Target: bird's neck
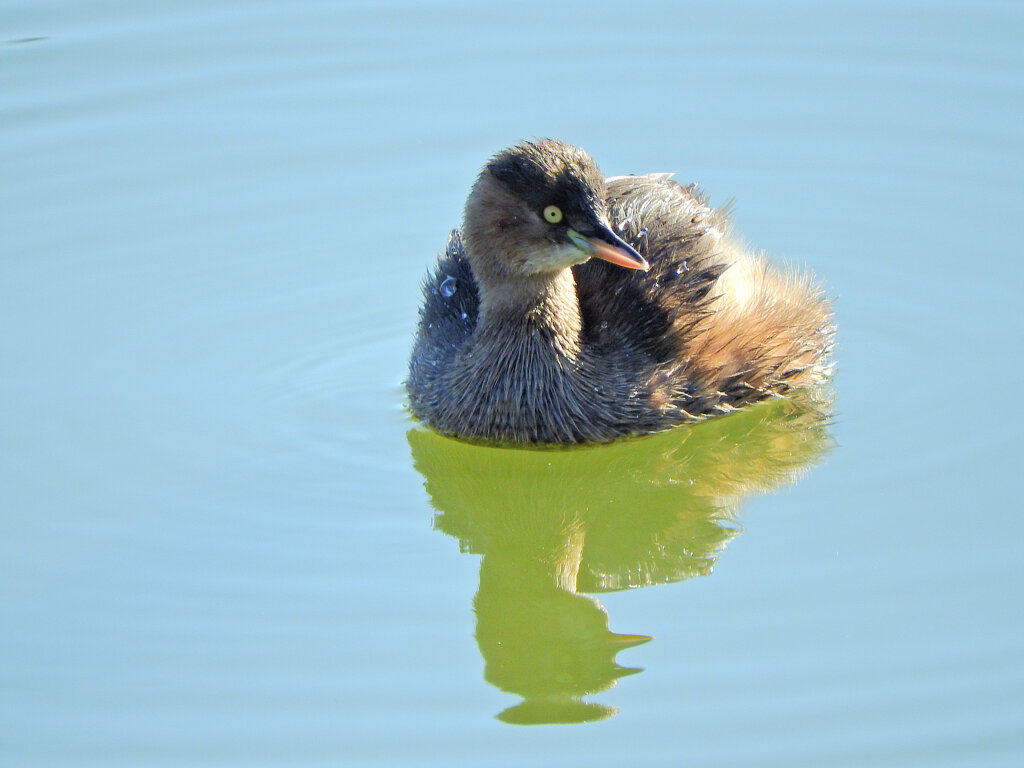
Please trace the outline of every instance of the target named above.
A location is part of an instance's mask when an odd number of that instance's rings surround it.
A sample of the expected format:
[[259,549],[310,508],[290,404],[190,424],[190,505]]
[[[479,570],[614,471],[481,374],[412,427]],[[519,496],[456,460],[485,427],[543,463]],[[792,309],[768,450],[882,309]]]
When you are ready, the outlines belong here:
[[570,268],[556,273],[496,281],[485,275],[477,275],[480,292],[480,314],[477,329],[478,341],[487,341],[513,348],[525,345],[552,349],[559,357],[573,361],[577,359],[580,351],[580,337],[582,322],[575,280]]

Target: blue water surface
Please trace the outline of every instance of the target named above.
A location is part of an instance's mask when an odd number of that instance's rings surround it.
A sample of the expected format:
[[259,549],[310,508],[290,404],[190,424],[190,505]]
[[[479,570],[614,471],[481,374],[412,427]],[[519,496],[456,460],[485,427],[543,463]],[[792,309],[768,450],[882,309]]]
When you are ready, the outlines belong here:
[[[1024,763],[1024,577],[1020,414],[1024,216],[1024,6],[1014,2],[698,3],[281,2],[0,0],[0,764],[15,766],[287,765],[1018,766]],[[832,449],[771,493],[751,487],[715,502],[733,514],[707,568],[641,588],[643,569],[564,593],[569,604],[619,634],[654,639],[622,650],[617,664],[635,671],[583,699],[603,708],[594,723],[524,727],[500,718],[522,698],[497,676],[483,634],[489,550],[465,530],[410,432],[401,389],[424,274],[448,236],[479,166],[498,149],[531,136],[558,136],[588,149],[608,175],[671,170],[732,209],[736,228],[756,249],[813,269],[836,300],[839,339]],[[571,525],[554,531],[586,562],[593,534]],[[581,473],[611,454],[573,459]]]

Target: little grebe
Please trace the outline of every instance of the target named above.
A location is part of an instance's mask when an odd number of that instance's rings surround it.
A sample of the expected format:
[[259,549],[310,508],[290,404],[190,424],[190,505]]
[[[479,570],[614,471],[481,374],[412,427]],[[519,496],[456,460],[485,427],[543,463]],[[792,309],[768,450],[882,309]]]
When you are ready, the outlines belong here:
[[457,437],[527,443],[570,443],[607,441],[624,435],[650,433],[825,381],[834,331],[830,306],[811,276],[772,265],[728,237],[726,215],[709,208],[694,186],[682,187],[665,174],[604,178],[588,153],[561,141],[546,139],[519,144],[496,155],[482,170],[466,202],[463,231],[454,231],[433,275],[428,278],[407,384],[412,412],[434,429]]

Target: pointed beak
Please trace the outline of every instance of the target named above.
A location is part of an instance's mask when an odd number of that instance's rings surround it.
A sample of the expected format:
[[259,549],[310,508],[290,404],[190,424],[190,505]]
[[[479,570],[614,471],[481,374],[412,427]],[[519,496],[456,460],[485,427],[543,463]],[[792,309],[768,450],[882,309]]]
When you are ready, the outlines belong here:
[[611,633],[609,640],[612,645],[622,649],[630,648],[644,644],[652,640],[652,636],[625,634]]
[[602,223],[583,234],[572,229],[567,230],[567,234],[577,248],[591,256],[625,268],[647,271],[650,266],[641,254],[612,231],[610,227]]

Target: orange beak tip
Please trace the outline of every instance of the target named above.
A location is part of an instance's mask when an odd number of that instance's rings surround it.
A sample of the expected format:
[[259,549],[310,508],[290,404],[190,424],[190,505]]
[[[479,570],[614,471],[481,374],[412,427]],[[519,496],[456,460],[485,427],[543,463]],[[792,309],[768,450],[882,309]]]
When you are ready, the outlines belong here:
[[624,268],[646,271],[650,268],[649,263],[640,255],[595,239],[589,239],[589,242],[594,249],[593,256],[608,262]]

